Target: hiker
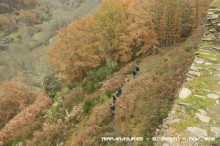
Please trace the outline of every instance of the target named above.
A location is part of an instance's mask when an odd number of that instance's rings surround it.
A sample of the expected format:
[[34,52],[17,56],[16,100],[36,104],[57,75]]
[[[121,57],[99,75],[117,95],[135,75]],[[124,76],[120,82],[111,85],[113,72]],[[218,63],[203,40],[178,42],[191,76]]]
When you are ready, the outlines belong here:
[[126,75],[125,78],[125,82],[129,82],[129,79]]
[[135,66],[136,75],[138,75],[140,70],[138,66],[136,68]]
[[135,80],[137,74],[136,70],[133,70],[133,76]]
[[113,105],[116,101],[116,98],[113,94]]
[[116,115],[115,114],[115,108],[114,104],[110,104],[110,108],[112,116]]
[[116,96],[119,97],[122,93],[122,88],[118,88],[118,90]]

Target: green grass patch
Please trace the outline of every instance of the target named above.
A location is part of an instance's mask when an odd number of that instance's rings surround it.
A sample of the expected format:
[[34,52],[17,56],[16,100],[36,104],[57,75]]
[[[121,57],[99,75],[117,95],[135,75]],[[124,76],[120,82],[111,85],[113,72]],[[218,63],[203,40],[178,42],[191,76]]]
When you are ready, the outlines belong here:
[[202,47],[207,46],[214,46],[214,43],[211,41],[203,41],[198,45]]
[[21,36],[20,36],[19,32],[16,32],[12,33],[7,37],[13,39],[14,41],[18,41]]
[[83,88],[84,88],[86,92],[90,93],[94,92],[102,86],[102,81],[106,79],[118,69],[118,64],[114,62],[110,62],[110,61],[103,64],[106,64],[97,69],[88,71],[84,82],[83,84]]
[[90,112],[94,102],[94,101],[90,99],[86,101],[83,106],[83,113],[86,115],[88,115]]
[[211,4],[211,6],[215,6],[219,8],[220,8],[220,1],[218,0],[214,0]]
[[198,120],[196,119],[186,119],[184,118],[182,122],[178,123],[176,123],[172,126],[176,128],[174,129],[180,130],[178,131],[183,131],[184,130],[188,127],[190,127],[195,126],[198,122]]
[[23,143],[31,137],[25,136],[18,136],[15,140],[8,144],[8,146],[17,146],[19,142],[22,142]]
[[190,52],[193,48],[192,46],[186,46],[188,47],[184,47],[184,49],[186,52]]
[[[220,60],[217,58],[220,58],[220,54],[215,52],[216,51],[202,50],[198,50],[199,56],[198,54],[199,58],[201,58],[206,60],[210,60],[210,62],[216,63],[220,63]],[[210,59],[214,58],[218,60],[215,61]]]
[[[199,77],[190,84],[186,86],[189,87],[187,88],[193,89],[195,93],[202,96],[206,96],[207,95],[207,91],[204,90],[207,89],[211,89],[213,84],[215,83],[215,79],[212,77],[207,75],[210,75],[205,73],[205,76],[201,77]],[[207,73],[208,73],[213,69],[206,69]]]
[[187,106],[186,109],[189,114],[194,115],[195,115],[196,112],[198,112],[198,109],[205,109],[205,107],[213,102],[213,101],[207,98],[203,98],[197,97],[193,95],[190,96],[185,99],[178,99],[179,102],[185,102],[190,103],[190,106]]

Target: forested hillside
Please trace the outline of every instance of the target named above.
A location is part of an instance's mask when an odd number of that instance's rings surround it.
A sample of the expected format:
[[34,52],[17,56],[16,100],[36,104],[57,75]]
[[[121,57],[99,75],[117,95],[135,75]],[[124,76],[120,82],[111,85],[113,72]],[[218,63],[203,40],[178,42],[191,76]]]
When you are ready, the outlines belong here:
[[60,41],[53,46],[49,52],[49,60],[62,75],[67,80],[72,81],[75,79],[79,79],[85,76],[87,70],[99,67],[102,61],[109,59],[120,64],[128,62],[136,57],[151,51],[159,46],[164,47],[164,46],[173,45],[178,42],[184,41],[201,22],[201,20],[205,15],[207,6],[207,2],[203,1],[202,2],[194,1],[190,2],[186,1],[170,1],[169,3],[166,1],[158,1],[154,0],[150,1],[131,1],[127,0],[115,1],[104,1],[102,5],[96,13],[95,15],[86,17],[73,22],[68,27],[61,30],[59,34]]
[[[19,27],[13,30],[19,32],[12,42],[23,40],[19,47],[34,51],[26,57],[17,60],[16,54],[11,58],[16,60],[22,70],[17,76],[2,83],[0,87],[0,101],[15,108],[1,107],[0,112],[5,113],[9,111],[6,118],[1,120],[0,145],[19,144],[31,146],[36,145],[60,145],[82,146],[107,145],[135,145],[152,146],[152,139],[156,130],[168,113],[172,105],[175,94],[184,80],[186,72],[194,57],[194,52],[203,32],[203,25],[210,0],[116,0],[103,0],[98,9],[90,14],[79,18],[71,22],[72,17],[58,26],[51,25],[59,23],[62,18],[60,13],[70,15],[71,11],[65,13],[61,10],[68,10],[79,3],[88,4],[93,2],[80,1],[62,0],[57,0],[52,8],[47,4],[53,4],[48,0],[42,0],[40,4],[38,2],[14,1],[13,5],[0,4],[5,8],[1,15],[13,8],[16,26],[18,21],[25,22],[25,27]],[[132,136],[149,138],[149,141],[135,142],[125,142],[101,141],[102,136],[111,136],[115,137],[122,136]],[[116,110],[114,118],[111,115],[109,106],[112,102],[112,97],[117,91],[119,87],[123,90],[122,95],[118,97],[114,105]],[[0,25],[2,30],[8,30],[0,35],[8,36],[9,27],[12,21]],[[132,77],[133,69],[140,66],[140,74]],[[32,58],[37,58],[44,55],[43,61],[36,60],[32,63]],[[50,49],[39,49],[43,45],[48,45]],[[14,100],[19,98],[23,99],[17,104]],[[1,47],[7,50],[5,42]],[[62,3],[62,9],[56,10]],[[27,9],[21,9],[25,4]],[[56,23],[50,23],[53,19]],[[99,1],[94,4],[95,8]]]

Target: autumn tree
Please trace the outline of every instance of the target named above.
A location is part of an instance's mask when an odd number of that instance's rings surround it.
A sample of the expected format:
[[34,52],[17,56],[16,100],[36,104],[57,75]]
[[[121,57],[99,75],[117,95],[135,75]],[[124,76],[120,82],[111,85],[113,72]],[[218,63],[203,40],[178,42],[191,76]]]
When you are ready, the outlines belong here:
[[81,79],[85,74],[87,70],[98,67],[100,64],[101,58],[99,55],[100,51],[101,51],[99,47],[100,45],[98,38],[97,39],[96,34],[94,22],[92,17],[87,17],[75,21],[72,23],[66,28],[62,29],[59,33],[59,38],[60,38],[59,42],[54,45],[48,52],[49,60],[54,67],[59,71],[60,75],[66,79],[66,80],[70,80]]
[[130,45],[132,41],[128,34],[129,33],[128,28],[129,23],[127,20],[129,19],[127,13],[126,15],[125,9],[120,2],[116,1],[109,0],[105,0],[102,4],[101,6],[96,13],[94,18],[100,30],[99,38],[101,42],[101,48],[105,51],[106,57],[107,58],[112,60],[125,62],[129,61],[132,57],[132,49]]
[[5,27],[9,25],[10,23],[10,21],[8,17],[3,15],[1,15],[0,18],[1,22],[0,20],[0,27]]
[[4,126],[6,122],[7,122],[11,119],[18,113],[30,104],[32,104],[34,101],[36,97],[36,96],[31,90],[27,88],[23,85],[12,81],[6,81],[0,85],[0,104],[3,105],[0,109],[0,118],[1,120],[0,127]]
[[129,26],[129,35],[132,39],[133,41],[132,46],[133,48],[137,47],[139,49],[132,52],[134,52],[136,56],[148,52],[150,48],[154,45],[158,44],[158,37],[156,32],[155,31],[155,24],[153,23],[153,19],[149,6],[145,0],[138,0],[135,2],[131,3],[129,11],[129,15],[131,16],[131,22]]
[[39,116],[43,115],[45,110],[52,102],[50,98],[44,93],[39,93],[36,99],[33,104],[30,105],[23,110],[18,114],[11,120],[6,124],[4,128],[1,129],[0,134],[0,141],[2,141],[5,145],[9,143],[10,141],[15,139],[16,137],[21,136],[28,135],[32,133],[34,129],[35,129],[41,124],[42,124],[38,118],[39,118]]

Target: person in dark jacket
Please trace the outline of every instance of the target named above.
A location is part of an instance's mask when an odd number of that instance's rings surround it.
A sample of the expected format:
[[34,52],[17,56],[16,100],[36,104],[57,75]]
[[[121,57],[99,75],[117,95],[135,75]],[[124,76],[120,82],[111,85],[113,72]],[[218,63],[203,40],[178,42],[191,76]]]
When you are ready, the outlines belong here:
[[133,70],[133,76],[135,80],[137,74],[136,70]]
[[136,75],[138,75],[140,70],[138,66],[136,68],[135,66]]
[[122,88],[118,88],[118,90],[116,95],[118,98],[121,94],[122,96]]
[[113,94],[113,104],[115,104],[116,100],[116,98]]
[[110,104],[110,108],[112,116],[116,115],[115,114],[115,108],[114,104]]

